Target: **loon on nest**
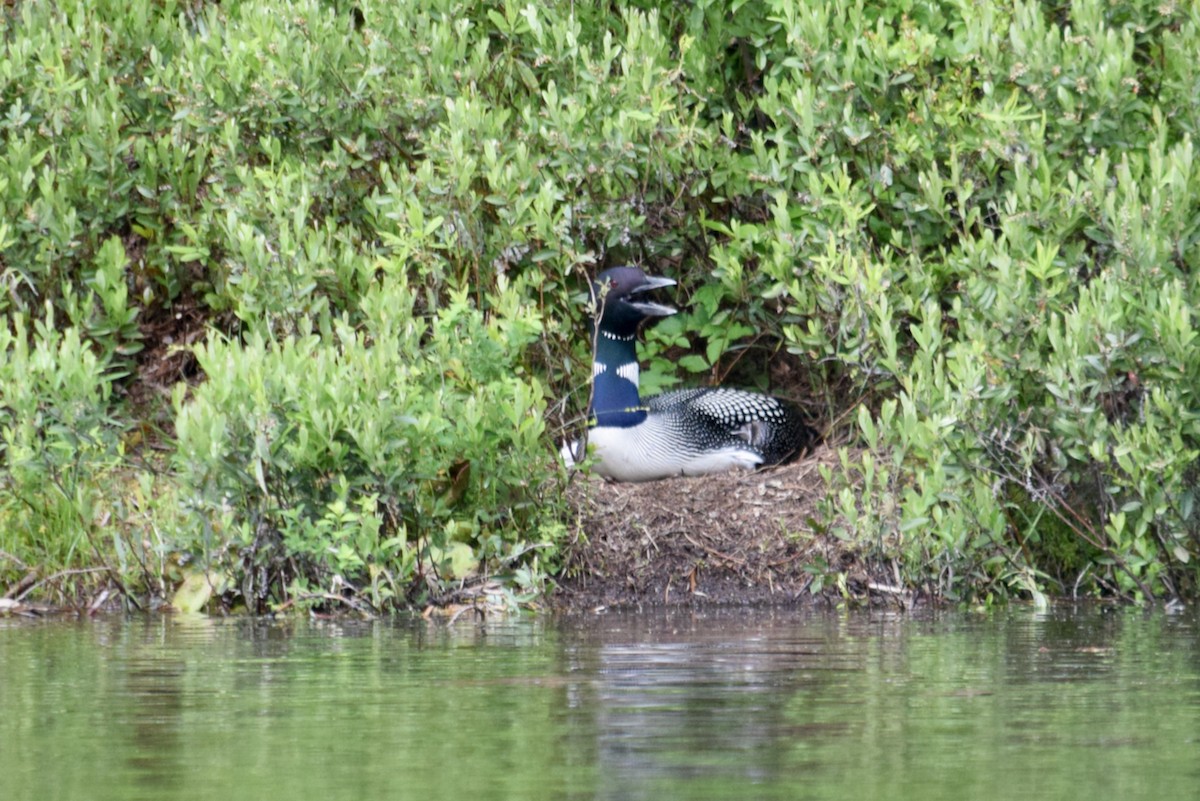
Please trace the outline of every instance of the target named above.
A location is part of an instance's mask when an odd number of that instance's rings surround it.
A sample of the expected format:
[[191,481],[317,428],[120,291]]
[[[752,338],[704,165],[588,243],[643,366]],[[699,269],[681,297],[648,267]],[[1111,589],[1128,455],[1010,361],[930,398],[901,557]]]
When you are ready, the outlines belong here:
[[[636,348],[637,330],[644,321],[674,314],[676,309],[640,298],[643,292],[676,284],[672,279],[651,277],[634,267],[617,267],[601,272],[592,288],[599,311],[594,331],[593,389],[586,442],[595,458],[593,470],[617,481],[647,481],[682,475],[693,476],[782,464],[797,458],[816,436],[792,404],[761,394],[726,388],[703,388],[672,391],[641,401],[638,390],[639,372]],[[571,467],[582,459],[577,441],[563,446],[563,457]]]

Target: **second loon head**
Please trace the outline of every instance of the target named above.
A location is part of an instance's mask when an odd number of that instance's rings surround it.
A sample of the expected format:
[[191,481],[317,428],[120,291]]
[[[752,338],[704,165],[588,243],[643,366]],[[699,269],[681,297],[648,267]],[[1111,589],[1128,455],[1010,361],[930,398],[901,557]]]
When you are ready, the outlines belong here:
[[651,290],[675,285],[675,281],[669,278],[649,276],[636,267],[621,266],[608,269],[598,275],[592,287],[598,325],[602,332],[621,338],[632,338],[643,320],[675,314],[677,309],[641,298],[642,294]]

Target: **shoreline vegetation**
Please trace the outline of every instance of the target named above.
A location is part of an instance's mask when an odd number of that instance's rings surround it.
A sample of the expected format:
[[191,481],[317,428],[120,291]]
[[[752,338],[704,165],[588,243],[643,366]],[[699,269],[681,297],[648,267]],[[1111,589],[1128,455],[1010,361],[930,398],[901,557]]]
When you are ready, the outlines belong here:
[[[665,602],[994,603],[1064,597],[1175,604],[1196,600],[1200,559],[1200,347],[1200,170],[1194,157],[1200,106],[1200,5],[1170,2],[729,2],[569,4],[323,0],[5,3],[0,26],[0,612],[47,607],[383,613],[389,610]],[[578,431],[588,399],[587,280],[606,266],[629,263],[674,278],[677,315],[644,332],[643,391],[715,383],[771,392],[799,403],[827,444],[791,469],[627,487],[565,474],[555,444]]]

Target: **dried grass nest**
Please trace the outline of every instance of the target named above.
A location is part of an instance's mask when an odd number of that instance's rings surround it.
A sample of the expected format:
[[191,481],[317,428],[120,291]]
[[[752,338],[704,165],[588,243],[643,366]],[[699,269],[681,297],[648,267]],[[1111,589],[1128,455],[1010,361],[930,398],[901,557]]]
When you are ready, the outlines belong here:
[[837,465],[837,450],[823,445],[797,463],[767,470],[633,484],[611,483],[594,476],[575,475],[567,489],[567,497],[578,515],[577,538],[569,547],[556,602],[569,610],[692,604],[801,604],[829,598],[810,592],[815,578],[829,571],[845,571],[850,584],[865,589],[880,582],[872,580],[851,544],[815,530],[814,515],[826,489],[818,467]]

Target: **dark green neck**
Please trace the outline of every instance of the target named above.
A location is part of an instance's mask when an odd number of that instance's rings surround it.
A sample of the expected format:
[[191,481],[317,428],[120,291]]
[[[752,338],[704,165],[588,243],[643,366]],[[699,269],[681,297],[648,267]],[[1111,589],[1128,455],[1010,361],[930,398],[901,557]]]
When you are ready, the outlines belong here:
[[639,424],[645,420],[646,412],[642,406],[638,391],[638,368],[635,336],[622,337],[605,333],[602,329],[596,341],[596,351],[593,365],[594,387],[591,409],[591,415],[596,425],[625,427]]

